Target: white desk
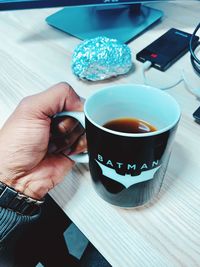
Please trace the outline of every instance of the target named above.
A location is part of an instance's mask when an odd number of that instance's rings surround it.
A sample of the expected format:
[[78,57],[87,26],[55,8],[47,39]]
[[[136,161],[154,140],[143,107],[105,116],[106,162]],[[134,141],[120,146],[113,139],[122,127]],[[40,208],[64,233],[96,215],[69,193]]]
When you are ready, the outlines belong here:
[[[182,109],[182,116],[169,166],[163,187],[157,201],[151,207],[132,210],[121,209],[110,205],[103,201],[95,192],[91,183],[89,172],[86,165],[77,165],[64,181],[51,192],[52,196],[72,220],[113,266],[118,267],[133,267],[149,266],[156,267],[165,266],[169,267],[176,266],[200,266],[200,147],[200,126],[193,121],[192,113],[200,105],[196,98],[186,91],[183,83],[169,91],[178,101]],[[162,22],[153,27],[130,44],[135,65],[135,71],[127,76],[96,83],[79,81],[72,73],[70,67],[71,55],[79,40],[67,35],[48,26],[45,22],[45,17],[55,11],[55,9],[32,10],[26,11],[0,12],[0,104],[0,124],[1,126],[23,96],[42,91],[53,84],[62,81],[67,81],[75,88],[80,95],[86,97],[92,91],[107,85],[115,83],[142,83],[141,64],[135,60],[136,53],[171,27],[175,27],[192,33],[200,18],[200,3],[189,1],[183,4],[166,3],[152,4],[152,6],[164,10],[165,15]],[[186,74],[193,87],[200,87],[200,78],[194,73],[190,63],[189,53],[182,58],[165,73],[152,69],[147,74],[154,85],[167,85],[179,78],[181,68],[185,69]]]

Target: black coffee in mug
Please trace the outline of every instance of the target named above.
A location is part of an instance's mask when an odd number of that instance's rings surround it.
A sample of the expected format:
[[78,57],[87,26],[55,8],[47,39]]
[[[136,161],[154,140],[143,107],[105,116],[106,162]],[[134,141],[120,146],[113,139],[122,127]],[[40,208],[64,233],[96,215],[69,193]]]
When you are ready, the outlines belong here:
[[160,190],[168,164],[172,148],[174,138],[180,117],[180,108],[176,101],[168,94],[158,89],[149,86],[130,84],[125,84],[121,85],[116,85],[99,90],[93,93],[86,101],[84,107],[84,114],[80,112],[63,112],[62,114],[71,116],[77,118],[86,129],[86,133],[88,148],[88,155],[79,155],[69,156],[76,161],[83,162],[89,155],[89,167],[91,176],[95,190],[103,199],[112,204],[123,207],[135,207],[140,206],[150,201],[157,195]]
[[168,94],[158,89],[141,85],[125,85],[116,85],[102,89],[92,94],[86,101],[84,110],[86,119],[85,119],[89,159],[89,166],[92,180],[97,193],[105,200],[112,204],[123,207],[134,207],[143,205],[153,199],[158,193],[161,187],[171,152],[174,137],[180,116],[180,109],[176,101]]
[[156,131],[156,127],[155,127],[147,122],[144,121],[136,118],[132,118],[126,117],[128,118],[120,118],[112,120],[104,124],[103,127],[115,131],[127,133],[145,133],[152,132]]

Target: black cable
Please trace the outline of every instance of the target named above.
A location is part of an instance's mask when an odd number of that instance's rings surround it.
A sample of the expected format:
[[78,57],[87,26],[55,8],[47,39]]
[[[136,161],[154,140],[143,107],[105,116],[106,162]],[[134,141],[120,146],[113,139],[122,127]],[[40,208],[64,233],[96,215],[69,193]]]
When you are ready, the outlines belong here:
[[194,69],[199,76],[200,76],[200,59],[196,57],[195,51],[199,46],[200,48],[200,43],[199,41],[194,43],[194,39],[195,35],[200,28],[200,22],[195,29],[191,37],[189,47],[190,53],[191,55],[190,60],[191,58],[191,63]]

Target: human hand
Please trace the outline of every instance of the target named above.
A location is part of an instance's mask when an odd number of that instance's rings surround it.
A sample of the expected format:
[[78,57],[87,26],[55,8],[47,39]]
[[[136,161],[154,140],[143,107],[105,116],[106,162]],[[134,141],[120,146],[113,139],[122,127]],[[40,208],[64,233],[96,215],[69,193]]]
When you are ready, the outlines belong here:
[[83,104],[80,98],[68,84],[60,83],[41,93],[24,98],[13,113],[6,122],[0,132],[0,181],[12,187],[17,191],[36,199],[40,199],[44,197],[46,193],[62,180],[66,173],[71,170],[74,163],[71,159],[63,156],[60,152],[65,152],[65,154],[73,153],[74,154],[82,152],[86,150],[86,142],[83,128],[80,124],[72,118],[61,118],[55,119],[53,123],[51,118],[55,114],[62,111],[71,110],[82,111]]

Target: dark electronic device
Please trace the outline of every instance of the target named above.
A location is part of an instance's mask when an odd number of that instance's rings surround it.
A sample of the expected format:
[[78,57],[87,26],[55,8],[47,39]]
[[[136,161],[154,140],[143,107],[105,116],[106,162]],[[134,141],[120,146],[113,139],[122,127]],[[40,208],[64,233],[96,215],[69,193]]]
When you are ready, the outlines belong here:
[[200,123],[200,106],[193,114],[193,116],[196,122],[199,123]]
[[[114,38],[124,43],[129,41],[138,35],[158,20],[163,16],[163,12],[159,10],[150,7],[144,4],[155,2],[155,6],[158,0],[0,0],[0,10],[28,9],[50,7],[66,7],[47,17],[46,20],[48,24],[60,30],[77,37],[82,40],[87,39],[94,38],[98,36],[105,36],[109,38]],[[159,0],[159,2],[168,2],[168,0]]]
[[[188,51],[189,51],[189,47],[190,41],[192,35],[174,28],[172,28],[160,37],[145,48],[136,55],[137,60],[141,61],[142,62],[149,61],[152,63],[152,67],[153,67],[159,70],[164,71],[166,70],[182,56]],[[193,39],[193,44],[197,43],[199,38],[195,35]]]

